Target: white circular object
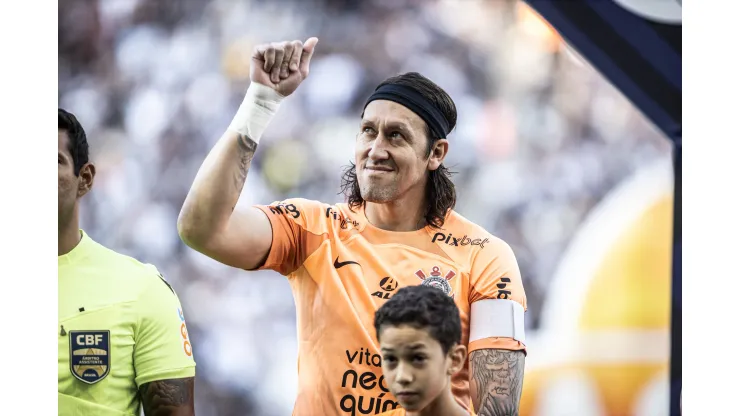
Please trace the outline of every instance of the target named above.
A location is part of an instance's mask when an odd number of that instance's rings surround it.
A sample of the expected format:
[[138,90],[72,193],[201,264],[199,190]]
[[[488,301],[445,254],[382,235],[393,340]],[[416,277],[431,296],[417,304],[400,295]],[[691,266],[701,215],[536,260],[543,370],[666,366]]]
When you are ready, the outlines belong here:
[[627,10],[639,16],[659,23],[678,24],[682,24],[682,9],[681,0],[612,0],[617,4]]

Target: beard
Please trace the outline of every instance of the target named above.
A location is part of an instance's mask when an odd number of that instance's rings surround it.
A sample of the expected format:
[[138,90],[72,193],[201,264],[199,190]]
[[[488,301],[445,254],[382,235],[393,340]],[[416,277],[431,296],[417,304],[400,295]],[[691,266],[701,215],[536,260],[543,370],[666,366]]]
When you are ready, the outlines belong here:
[[390,202],[398,198],[398,190],[395,184],[383,185],[376,183],[368,183],[368,181],[363,181],[360,185],[360,195],[362,195],[362,199],[367,202],[382,203]]

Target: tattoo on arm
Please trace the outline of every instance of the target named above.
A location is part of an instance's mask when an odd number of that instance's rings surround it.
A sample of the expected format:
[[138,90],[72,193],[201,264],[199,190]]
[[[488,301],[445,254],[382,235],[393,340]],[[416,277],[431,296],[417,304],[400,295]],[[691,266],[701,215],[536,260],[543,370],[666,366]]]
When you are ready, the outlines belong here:
[[237,154],[238,162],[238,169],[235,174],[234,179],[234,185],[237,191],[241,192],[246,180],[249,169],[257,147],[256,143],[245,135],[239,133],[238,142],[238,150]]
[[493,349],[484,349],[472,352],[470,356],[470,368],[472,380],[477,388],[476,408],[478,416],[519,416],[519,403],[523,385],[524,363],[524,352]]
[[194,415],[194,377],[186,378],[162,380],[155,381],[141,385],[139,390],[145,416],[189,416]]

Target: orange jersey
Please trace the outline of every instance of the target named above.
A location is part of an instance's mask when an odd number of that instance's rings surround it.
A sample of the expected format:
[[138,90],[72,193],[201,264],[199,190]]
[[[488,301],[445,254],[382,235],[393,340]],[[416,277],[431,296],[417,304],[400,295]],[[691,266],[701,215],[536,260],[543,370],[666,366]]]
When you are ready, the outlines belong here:
[[399,407],[399,408],[385,412],[379,415],[380,416],[406,416],[406,413],[404,409]]
[[[461,313],[463,343],[470,352],[486,348],[525,350],[524,344],[511,338],[485,338],[469,343],[471,303],[485,299],[509,299],[519,303],[526,309],[526,300],[516,259],[508,244],[453,211],[447,217],[443,229],[426,228],[409,232],[390,232],[375,227],[367,221],[363,208],[352,212],[346,204],[329,205],[307,199],[291,199],[268,206],[258,206],[269,218],[273,231],[272,248],[262,268],[274,270],[288,277],[296,301],[299,351],[298,363],[299,385],[293,416],[324,415],[328,416],[378,414],[400,407],[390,392],[382,374],[378,343],[374,328],[374,312],[401,287],[422,284],[438,287],[454,298]],[[467,365],[452,378],[452,393],[466,409],[471,408]]]
[[[406,416],[407,412],[403,408],[399,407],[399,408],[392,410],[388,411],[378,415],[379,416]],[[470,414],[474,416],[476,415],[471,411]]]

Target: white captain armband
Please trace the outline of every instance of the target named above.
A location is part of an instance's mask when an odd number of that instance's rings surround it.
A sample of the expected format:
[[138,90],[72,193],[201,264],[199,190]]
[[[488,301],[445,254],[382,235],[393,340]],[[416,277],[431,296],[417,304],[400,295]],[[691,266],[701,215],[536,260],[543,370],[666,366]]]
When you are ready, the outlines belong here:
[[525,343],[524,320],[524,307],[519,303],[511,300],[497,299],[485,299],[475,302],[471,305],[470,342],[492,337],[512,338],[522,343]]

